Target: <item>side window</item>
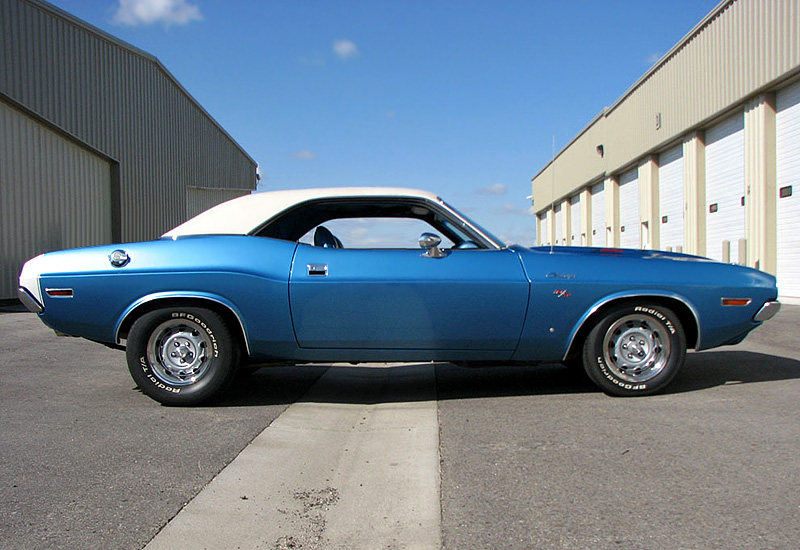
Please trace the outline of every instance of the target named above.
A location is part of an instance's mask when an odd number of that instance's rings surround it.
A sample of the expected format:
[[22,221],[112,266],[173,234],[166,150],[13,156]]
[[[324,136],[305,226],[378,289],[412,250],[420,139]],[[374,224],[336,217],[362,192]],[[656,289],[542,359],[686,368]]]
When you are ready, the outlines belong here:
[[[451,248],[455,245],[449,239],[423,220],[412,218],[363,218],[332,219],[321,224],[341,242],[343,248],[356,249],[419,249],[418,239],[423,232],[433,232],[442,238],[441,248]],[[303,243],[313,245],[316,227],[308,232],[299,240]]]

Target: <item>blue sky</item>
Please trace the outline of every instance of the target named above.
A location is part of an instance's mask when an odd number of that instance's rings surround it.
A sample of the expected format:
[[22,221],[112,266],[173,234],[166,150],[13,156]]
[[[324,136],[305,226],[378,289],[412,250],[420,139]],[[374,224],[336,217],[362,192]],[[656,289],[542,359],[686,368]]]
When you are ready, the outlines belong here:
[[716,0],[561,1],[517,0],[51,0],[55,5],[155,56],[260,165],[262,190],[330,186],[405,186],[434,191],[508,242],[533,244],[535,221],[530,212],[530,180],[551,158],[554,138],[558,150],[625,91],[718,4]]

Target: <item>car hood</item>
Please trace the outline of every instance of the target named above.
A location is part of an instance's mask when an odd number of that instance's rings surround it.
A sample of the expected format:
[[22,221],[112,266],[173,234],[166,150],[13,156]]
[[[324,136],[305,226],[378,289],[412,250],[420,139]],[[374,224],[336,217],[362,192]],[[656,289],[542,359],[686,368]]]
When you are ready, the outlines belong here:
[[594,247],[541,246],[529,248],[531,251],[573,256],[586,257],[609,257],[639,259],[654,260],[667,260],[697,262],[715,262],[715,260],[703,257],[681,253],[656,250],[646,250],[615,248],[604,248]]
[[632,288],[645,288],[680,289],[688,286],[713,288],[728,287],[758,287],[770,289],[770,293],[775,293],[776,278],[772,275],[746,266],[723,263],[707,258],[686,254],[653,250],[577,247],[544,247],[524,248],[514,246],[513,248],[520,256],[531,281],[554,280],[570,280],[576,283],[593,282],[612,286],[622,284]]

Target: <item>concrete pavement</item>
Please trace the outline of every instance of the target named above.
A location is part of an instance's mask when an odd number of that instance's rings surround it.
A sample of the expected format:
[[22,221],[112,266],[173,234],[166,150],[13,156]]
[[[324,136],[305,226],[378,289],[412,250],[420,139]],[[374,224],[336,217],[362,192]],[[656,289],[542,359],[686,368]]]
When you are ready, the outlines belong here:
[[[271,424],[146,546],[147,550],[206,550],[226,548],[303,549],[339,549],[398,548],[428,550],[440,549],[440,530],[438,428],[434,365],[411,366],[334,367],[327,370],[310,391]],[[415,397],[411,402],[397,402],[399,389]],[[331,397],[348,395],[348,402],[331,402]]]

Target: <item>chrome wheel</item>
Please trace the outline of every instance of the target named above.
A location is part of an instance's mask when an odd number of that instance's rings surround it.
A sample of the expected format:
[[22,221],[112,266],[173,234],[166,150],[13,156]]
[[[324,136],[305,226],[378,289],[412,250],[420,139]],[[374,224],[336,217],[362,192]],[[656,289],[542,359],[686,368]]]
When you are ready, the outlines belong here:
[[152,333],[147,344],[147,357],[154,376],[164,383],[173,386],[185,386],[193,384],[200,380],[208,370],[210,364],[208,353],[212,343],[207,333],[181,321],[169,320],[160,324]]
[[609,327],[605,334],[603,342],[603,354],[607,366],[619,379],[632,383],[643,383],[655,377],[667,366],[670,356],[670,333],[666,325],[654,317],[632,314],[620,318]]
[[134,322],[128,334],[126,352],[128,367],[132,377],[143,393],[165,405],[180,406],[196,405],[220,394],[234,378],[240,357],[238,343],[219,313],[206,308],[177,306],[170,308],[157,309],[143,314]]

